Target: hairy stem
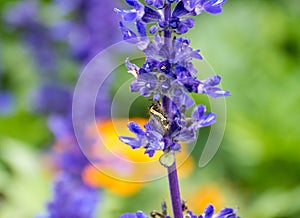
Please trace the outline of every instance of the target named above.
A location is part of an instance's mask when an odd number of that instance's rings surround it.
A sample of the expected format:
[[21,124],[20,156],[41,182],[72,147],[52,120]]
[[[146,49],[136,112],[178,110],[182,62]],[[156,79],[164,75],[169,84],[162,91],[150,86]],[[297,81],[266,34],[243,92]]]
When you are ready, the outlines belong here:
[[[178,178],[176,166],[176,161],[175,161],[172,166],[168,168],[168,174],[169,188],[170,192],[173,211],[173,217],[176,218],[183,218],[181,201],[179,185],[178,180]],[[164,42],[169,50],[171,49],[172,43],[171,45],[172,39],[172,30],[168,28],[164,31]],[[164,96],[162,100],[163,106],[170,119],[171,109],[171,103],[169,98],[165,96]],[[167,4],[164,10],[164,18],[167,23],[170,20],[171,16],[171,4]]]
[[176,166],[176,162],[174,162],[174,164],[170,167],[168,169],[168,174],[169,186],[171,198],[172,205],[174,218],[183,218],[182,210],[182,206],[180,194],[178,179]]

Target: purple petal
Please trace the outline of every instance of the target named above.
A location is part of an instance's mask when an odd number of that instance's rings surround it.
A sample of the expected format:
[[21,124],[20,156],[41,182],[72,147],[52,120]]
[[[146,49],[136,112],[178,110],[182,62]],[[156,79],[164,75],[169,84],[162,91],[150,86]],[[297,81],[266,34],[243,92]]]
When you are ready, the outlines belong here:
[[215,123],[216,121],[216,114],[215,114],[211,112],[209,113],[208,114],[203,116],[198,122],[198,127],[204,127],[209,126]]
[[152,5],[154,0],[145,0],[146,3],[150,5]]
[[194,19],[190,18],[187,18],[181,21],[181,22],[185,24],[187,26],[189,27],[187,28],[193,28],[194,27],[194,23],[195,23]]
[[154,26],[150,27],[149,31],[151,35],[152,34],[155,34],[157,32],[158,28],[155,24]]
[[153,148],[149,149],[147,148],[144,153],[147,154],[148,154],[149,157],[153,157],[155,153],[155,150],[151,149]]
[[119,139],[122,142],[126,144],[131,146],[132,148],[133,149],[140,148],[142,145],[140,141],[136,138],[128,137],[124,136],[120,136]]
[[161,15],[156,11],[149,7],[145,6],[144,10],[144,14],[142,18],[142,20],[146,23],[156,22],[157,21],[161,19]]
[[196,50],[191,53],[191,57],[196,59],[201,60],[204,58],[199,54],[200,50]]
[[204,218],[212,218],[212,217],[214,213],[214,207],[212,205],[208,205],[205,209],[204,214]]
[[189,11],[184,7],[184,3],[182,1],[178,3],[174,9],[172,15],[172,17],[178,17],[183,16],[189,13],[191,11]]
[[150,91],[147,87],[143,87],[139,90],[141,95],[145,97],[149,97],[151,94],[151,89]]
[[177,33],[183,34],[188,32],[188,25],[187,27],[184,23],[180,22],[176,30],[179,32]]
[[219,217],[219,218],[223,217],[227,215],[234,215],[234,211],[235,213],[234,209],[230,208],[224,208],[216,215],[218,215],[217,218]]
[[210,96],[211,97],[216,98],[221,97],[230,96],[230,92],[222,90],[222,89],[215,87],[207,87],[205,90],[206,94]]
[[134,71],[138,72],[139,71],[139,67],[136,65],[131,63],[128,58],[127,58],[125,62],[126,66],[127,67],[129,71]]
[[171,150],[176,151],[180,151],[181,149],[181,147],[179,143],[173,142],[175,143],[172,143],[170,147],[171,147]]
[[136,34],[131,30],[128,28],[124,26],[122,22],[120,22],[120,28],[122,32],[124,41],[125,40],[129,40],[127,41],[131,43],[136,43],[138,42]]
[[157,9],[163,8],[164,4],[164,1],[162,0],[154,0],[153,5],[154,7],[159,8]]
[[176,138],[176,140],[181,141],[187,142],[191,142],[196,140],[196,129],[192,128],[190,128],[192,129],[184,128]]
[[134,133],[138,136],[139,135],[145,135],[144,131],[143,130],[139,125],[138,123],[134,122],[130,122],[129,124],[128,122],[128,127],[130,131]]
[[137,0],[126,0],[126,3],[133,7],[134,7],[137,2]]
[[197,2],[197,0],[182,0],[182,1],[184,4],[184,6],[188,11],[192,11],[195,7]]
[[135,20],[137,17],[137,12],[134,10],[122,10],[115,8],[114,11],[121,15],[124,21],[130,22]]
[[199,105],[196,107],[194,109],[192,113],[192,117],[198,120],[200,120],[204,114],[206,110],[206,107],[205,106],[200,104],[201,105]]
[[137,211],[136,216],[136,218],[148,218],[148,216],[141,211]]
[[147,37],[146,26],[144,22],[138,20],[136,23],[137,28],[138,32],[141,37]]
[[134,213],[126,213],[124,214],[119,217],[120,218],[136,218],[136,214]]
[[217,75],[213,75],[215,76],[212,76],[203,81],[203,83],[207,84],[205,85],[214,86],[219,85],[220,81],[221,81],[221,77]]
[[227,1],[225,0],[211,0],[206,2],[205,2],[203,6],[206,12],[214,14],[217,14],[222,12],[222,8],[223,4]]
[[145,84],[145,82],[137,81],[138,80],[134,81],[130,84],[130,91],[133,92],[139,92],[139,91]]

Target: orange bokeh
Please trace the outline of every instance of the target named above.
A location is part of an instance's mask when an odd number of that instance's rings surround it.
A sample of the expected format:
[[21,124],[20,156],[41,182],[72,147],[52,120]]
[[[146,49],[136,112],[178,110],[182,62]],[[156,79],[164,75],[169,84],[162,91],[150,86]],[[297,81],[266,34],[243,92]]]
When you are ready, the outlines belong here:
[[[135,193],[147,182],[166,175],[167,169],[160,165],[158,158],[163,153],[159,151],[151,158],[146,155],[143,148],[133,150],[130,146],[123,144],[117,137],[121,135],[126,136],[134,136],[127,128],[128,119],[117,119],[115,120],[104,120],[98,121],[96,130],[91,128],[88,132],[88,137],[92,137],[95,138],[95,144],[92,146],[93,150],[89,159],[100,159],[85,169],[83,173],[84,180],[89,184],[95,187],[101,187],[120,195],[131,195]],[[186,145],[183,145],[182,151],[177,154],[176,155],[178,166],[178,172],[180,176],[186,176],[190,174],[194,167],[193,159],[189,156]],[[145,119],[139,118],[135,118],[130,120],[138,123],[142,126],[148,121]]]

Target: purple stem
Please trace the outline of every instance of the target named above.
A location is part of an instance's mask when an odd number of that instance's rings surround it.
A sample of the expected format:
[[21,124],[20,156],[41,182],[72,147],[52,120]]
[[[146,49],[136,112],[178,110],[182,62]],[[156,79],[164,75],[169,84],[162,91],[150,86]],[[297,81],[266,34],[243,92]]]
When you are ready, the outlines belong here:
[[[170,48],[171,44],[172,31],[173,30],[168,27],[164,30],[164,36],[165,44],[169,46],[167,47]],[[164,10],[164,16],[165,22],[167,22],[168,23],[171,17],[171,4],[167,4]]]
[[[173,217],[176,218],[183,218],[181,201],[179,185],[178,180],[178,178],[176,166],[176,160],[171,167],[168,167],[168,172],[169,188],[170,192],[173,211]],[[169,50],[171,45],[172,30],[167,28],[164,32],[164,41],[165,43],[168,47]],[[163,106],[170,119],[171,109],[171,103],[169,98],[165,96],[162,99]],[[164,10],[164,18],[167,23],[170,20],[171,16],[171,4],[167,4]]]
[[182,210],[182,206],[180,194],[178,179],[176,166],[176,162],[174,162],[174,164],[170,167],[168,169],[168,174],[169,186],[171,197],[173,212],[174,218],[183,218]]

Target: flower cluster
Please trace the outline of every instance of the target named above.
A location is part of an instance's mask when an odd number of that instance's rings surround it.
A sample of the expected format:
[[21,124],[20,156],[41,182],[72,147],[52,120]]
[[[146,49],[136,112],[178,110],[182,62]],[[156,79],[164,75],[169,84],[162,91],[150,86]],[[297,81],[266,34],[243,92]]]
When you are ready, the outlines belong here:
[[[120,139],[121,141],[129,145],[134,149],[141,147],[146,148],[145,154],[146,152],[150,157],[153,156],[156,150],[169,151],[180,151],[180,145],[178,141],[190,142],[196,140],[196,133],[199,128],[203,127],[208,126],[214,123],[216,117],[214,113],[209,113],[205,114],[206,109],[204,105],[199,105],[195,107],[190,118],[182,117],[179,111],[173,115],[171,123],[165,123],[159,119],[154,113],[152,115],[150,109],[150,117],[149,121],[145,125],[146,132],[135,122],[130,122],[128,125],[130,131],[136,134],[136,138],[122,136]],[[175,104],[172,105],[176,108]]]
[[25,0],[12,4],[4,14],[4,21],[7,26],[6,28],[10,31],[18,31],[22,34],[22,39],[30,49],[30,53],[31,52],[38,67],[40,72],[48,74],[53,74],[57,69],[57,62],[56,64],[57,54],[53,48],[53,44],[55,40],[52,36],[50,29],[47,26],[44,21],[40,19],[40,14],[42,3],[38,1],[34,0]]
[[[51,157],[56,167],[59,171],[54,182],[53,197],[47,208],[48,215],[40,216],[49,218],[68,217],[88,218],[93,216],[100,197],[97,187],[91,187],[83,179],[83,171],[90,163],[82,152],[74,134],[72,119],[72,104],[73,86],[72,81],[65,82],[65,70],[60,68],[67,61],[74,61],[80,66],[88,61],[103,49],[110,45],[117,37],[113,28],[107,28],[108,24],[113,22],[116,16],[112,11],[116,1],[108,0],[75,0],[60,0],[45,2],[34,0],[26,0],[9,4],[4,15],[7,30],[21,32],[21,38],[33,54],[33,58],[38,67],[38,72],[44,73],[38,75],[41,83],[37,90],[33,94],[33,110],[47,116],[48,120],[48,126],[57,141],[53,148],[54,152]],[[110,80],[101,89],[101,94],[96,98],[96,117],[108,117],[110,103],[109,86]],[[55,19],[44,19],[42,12],[48,9],[55,11]],[[0,103],[6,103],[10,100],[5,96],[0,96]],[[69,49],[71,56],[66,56]],[[77,75],[76,69],[73,75]]]
[[[206,113],[206,107],[202,105],[195,105],[194,100],[190,97],[191,93],[204,94],[213,98],[229,96],[230,93],[219,88],[221,77],[217,75],[213,75],[203,80],[199,80],[196,75],[197,71],[193,64],[193,60],[203,60],[199,50],[191,48],[190,39],[180,36],[194,27],[195,21],[192,17],[205,12],[216,15],[222,11],[222,7],[226,0],[146,0],[144,5],[138,0],[124,0],[132,8],[128,10],[114,9],[124,19],[120,24],[120,29],[123,35],[123,39],[136,46],[145,53],[145,61],[142,66],[138,66],[127,59],[126,64],[129,73],[136,77],[130,86],[131,92],[138,92],[141,96],[149,98],[152,103],[149,109],[150,118],[143,128],[135,122],[130,122],[127,127],[136,137],[120,136],[120,140],[134,149],[141,148],[145,149],[144,153],[152,157],[156,151],[164,151],[159,160],[161,164],[168,169],[168,178],[174,218],[237,218],[236,211],[230,208],[224,208],[219,213],[215,213],[213,205],[209,205],[202,214],[196,215],[182,208],[177,174],[175,153],[181,150],[180,142],[191,142],[196,140],[196,134],[199,128],[210,126],[216,122],[216,115],[211,112]],[[135,213],[124,213],[120,218],[149,218],[142,210]],[[150,217],[172,218],[167,213],[165,206],[162,213],[152,212]]]
[[[124,21],[129,22],[135,21],[139,35],[142,37],[147,37],[146,28],[146,24],[152,24],[149,30],[150,34],[155,34],[162,31],[167,30],[171,30],[176,33],[181,34],[188,32],[188,30],[194,26],[194,19],[188,17],[191,16],[195,16],[204,12],[215,14],[221,13],[222,9],[222,5],[227,1],[225,0],[158,0],[146,0],[146,7],[137,0],[126,0],[127,4],[134,8],[133,9],[125,10],[115,9],[115,11],[121,15]],[[121,21],[120,25],[124,35],[124,40],[132,39],[136,38],[137,35],[132,31],[125,27]],[[174,10],[173,10],[169,19],[166,19],[162,11],[167,4],[171,4],[176,3]]]
[[[55,25],[53,25],[52,32],[57,38],[68,43],[71,52],[74,57],[82,61],[87,62],[91,60],[96,55],[101,51],[109,46],[118,40],[118,36],[114,33],[113,28],[107,28],[111,25],[113,27],[117,16],[111,12],[116,4],[116,0],[112,1],[104,0],[106,1],[92,0],[78,0],[74,1],[70,0],[55,0],[56,5],[61,12],[62,17],[61,21]],[[65,18],[71,18],[67,22]]]
[[[193,212],[188,210],[186,213],[185,218],[240,218],[240,217],[236,215],[236,210],[235,210],[231,208],[224,208],[217,213],[215,213],[215,209],[214,209],[213,205],[209,205],[205,208],[204,213],[203,213],[199,215],[195,215]],[[120,218],[150,218],[145,213],[141,211],[137,211],[136,213],[126,213],[120,216]],[[161,218],[171,218],[171,216],[167,215],[163,215],[159,214]]]
[[[199,80],[196,76],[197,71],[192,62],[193,59],[202,60],[199,50],[194,50],[190,45],[190,40],[186,38],[176,36],[187,32],[189,28],[193,28],[194,20],[189,16],[194,16],[204,12],[215,14],[220,13],[225,0],[202,0],[186,1],[182,0],[176,1],[146,1],[147,6],[136,0],[125,0],[134,9],[126,10],[115,9],[116,12],[120,14],[125,22],[134,22],[136,26],[137,32],[125,26],[123,22],[120,22],[120,28],[122,32],[124,40],[136,44],[145,53],[146,59],[144,64],[140,67],[132,63],[127,58],[126,63],[128,70],[135,78],[130,87],[132,92],[139,92],[141,96],[147,97],[151,97],[154,102],[162,101],[162,105],[157,103],[156,109],[150,106],[150,117],[149,121],[145,126],[145,131],[135,123],[129,123],[129,127],[130,131],[136,134],[136,138],[120,136],[120,140],[134,148],[144,147],[146,149],[145,153],[153,157],[155,150],[162,150],[168,155],[180,150],[179,141],[190,142],[196,140],[196,133],[199,128],[212,125],[216,119],[216,115],[212,113],[205,114],[206,109],[204,105],[199,105],[194,108],[191,117],[186,116],[186,111],[195,103],[189,94],[192,93],[205,94],[214,98],[226,96],[231,94],[217,87],[220,83],[221,77],[216,74],[204,80]],[[154,33],[154,38],[150,40],[149,35]],[[176,4],[172,8],[171,4]],[[176,34],[173,38],[171,34]],[[149,29],[149,34],[147,32],[148,27]]]

